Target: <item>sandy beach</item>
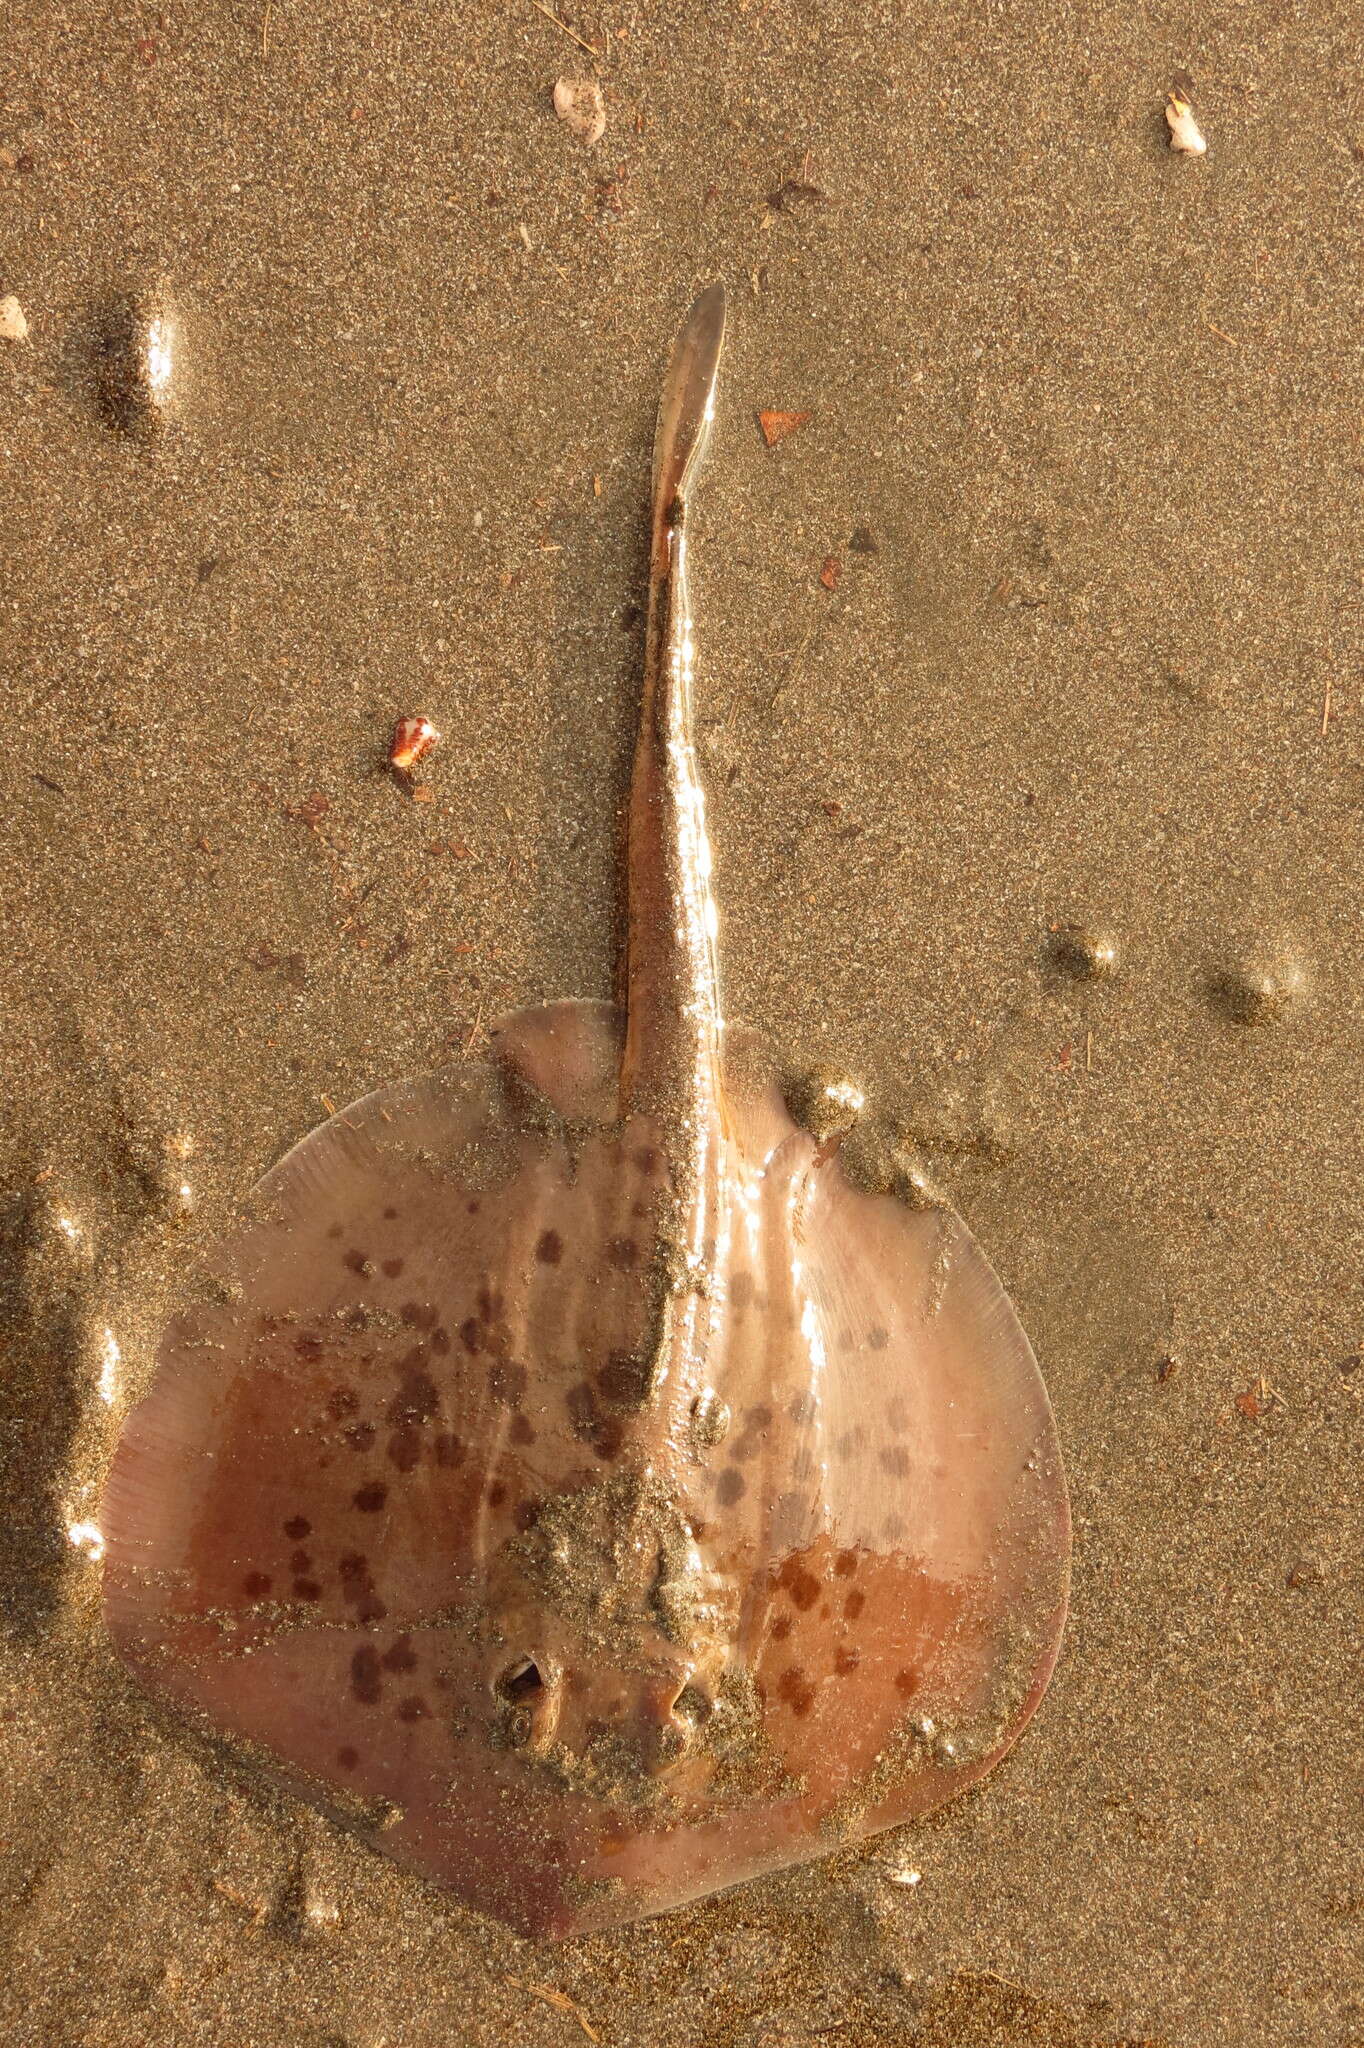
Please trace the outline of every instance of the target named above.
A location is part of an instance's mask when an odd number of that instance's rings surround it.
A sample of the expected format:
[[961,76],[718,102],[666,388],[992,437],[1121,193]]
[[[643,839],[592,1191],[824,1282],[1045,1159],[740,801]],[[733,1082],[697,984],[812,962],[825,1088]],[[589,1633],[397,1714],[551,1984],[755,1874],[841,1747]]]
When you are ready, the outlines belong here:
[[[0,774],[0,2029],[13,2048],[815,2048],[1015,2048],[1357,2048],[1364,2039],[1360,1668],[1364,1221],[1358,1196],[1364,754],[1359,307],[1364,110],[1353,9],[788,4],[302,8],[296,0],[109,11],[20,0],[10,12],[0,122],[0,283],[28,330],[0,344],[5,479]],[[908,1148],[985,1244],[1033,1341],[1057,1415],[1076,1521],[1072,1613],[1054,1682],[1020,1745],[984,1783],[925,1823],[618,1933],[536,1945],[463,1908],[153,1708],[108,1646],[98,1602],[101,1479],[185,1275],[260,1175],[337,1104],[467,1053],[502,1010],[560,995],[612,996],[619,962],[622,829],[642,653],[650,449],[662,362],[692,293],[718,275],[733,307],[718,419],[693,539],[703,769],[716,848],[728,1004],[791,1057],[857,1078],[871,1105],[859,1145]],[[109,322],[130,298],[174,324],[174,361],[153,419],[110,402]],[[559,78],[599,80],[607,128],[589,149],[552,106]],[[386,767],[395,719],[424,712],[443,736],[414,779]],[[1165,94],[1186,75],[1208,153],[1170,150]],[[810,415],[769,448],[761,410]]]

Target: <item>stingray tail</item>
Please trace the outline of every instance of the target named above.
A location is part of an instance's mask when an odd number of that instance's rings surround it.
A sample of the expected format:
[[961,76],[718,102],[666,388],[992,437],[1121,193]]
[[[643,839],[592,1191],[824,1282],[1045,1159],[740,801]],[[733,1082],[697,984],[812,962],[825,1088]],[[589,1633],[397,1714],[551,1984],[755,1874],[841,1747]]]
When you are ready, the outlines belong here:
[[655,441],[653,481],[653,550],[655,570],[658,574],[660,545],[677,522],[705,450],[713,417],[716,382],[726,318],[726,297],[723,284],[717,280],[707,287],[694,301],[676,339],[661,399]]

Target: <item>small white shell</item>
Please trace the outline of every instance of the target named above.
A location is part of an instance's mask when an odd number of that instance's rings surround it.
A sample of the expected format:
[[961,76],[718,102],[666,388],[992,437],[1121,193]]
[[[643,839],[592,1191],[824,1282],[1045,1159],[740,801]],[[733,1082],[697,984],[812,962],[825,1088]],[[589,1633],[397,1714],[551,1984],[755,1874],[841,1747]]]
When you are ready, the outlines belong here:
[[22,342],[28,336],[28,323],[17,296],[9,295],[0,300],[0,340]]
[[1207,150],[1207,143],[1194,114],[1191,104],[1176,91],[1167,93],[1165,116],[1170,132],[1170,146],[1173,151],[1193,156],[1203,156]]
[[603,136],[606,126],[605,106],[600,86],[595,79],[572,79],[562,76],[554,86],[553,103],[555,112],[582,141],[585,148],[591,149]]

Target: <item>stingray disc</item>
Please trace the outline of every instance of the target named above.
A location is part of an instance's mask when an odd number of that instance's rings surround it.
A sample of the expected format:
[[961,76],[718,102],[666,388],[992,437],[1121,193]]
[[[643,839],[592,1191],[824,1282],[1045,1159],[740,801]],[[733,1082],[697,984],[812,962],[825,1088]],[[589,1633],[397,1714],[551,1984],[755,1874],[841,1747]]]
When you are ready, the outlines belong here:
[[1065,1610],[1070,1528],[1053,1421],[1029,1344],[992,1270],[960,1220],[861,1192],[790,1117],[776,1088],[724,1072],[718,1241],[709,1247],[704,1382],[689,1377],[653,1339],[688,1286],[670,1267],[668,1148],[650,1118],[617,1115],[624,1018],[608,1006],[570,1003],[518,1014],[497,1030],[493,1058],[373,1094],[308,1136],[258,1188],[254,1215],[164,1338],[151,1391],[128,1420],[103,1501],[108,1622],[120,1651],[151,1692],[270,1757],[296,1787],[347,1812],[388,1853],[526,1932],[566,1934],[654,1912],[923,1814],[989,1770],[1022,1730],[1053,1668]]

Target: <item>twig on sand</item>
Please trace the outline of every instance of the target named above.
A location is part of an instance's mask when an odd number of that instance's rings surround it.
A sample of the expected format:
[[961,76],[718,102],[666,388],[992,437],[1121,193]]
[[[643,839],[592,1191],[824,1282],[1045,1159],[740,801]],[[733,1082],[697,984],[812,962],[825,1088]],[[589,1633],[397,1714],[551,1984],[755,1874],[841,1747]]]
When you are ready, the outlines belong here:
[[595,2043],[601,2042],[601,2036],[589,2022],[581,2010],[569,1996],[553,1987],[526,1980],[510,1978],[510,1982],[517,1984],[533,1996],[576,2019],[588,2039]]
[[531,0],[531,4],[548,20],[556,26],[582,49],[595,57],[600,57],[600,52],[596,45],[584,39],[545,4],[545,0]]
[[1330,720],[1332,700],[1332,686],[1329,677],[1325,683],[1321,728],[1321,736],[1326,736]]

